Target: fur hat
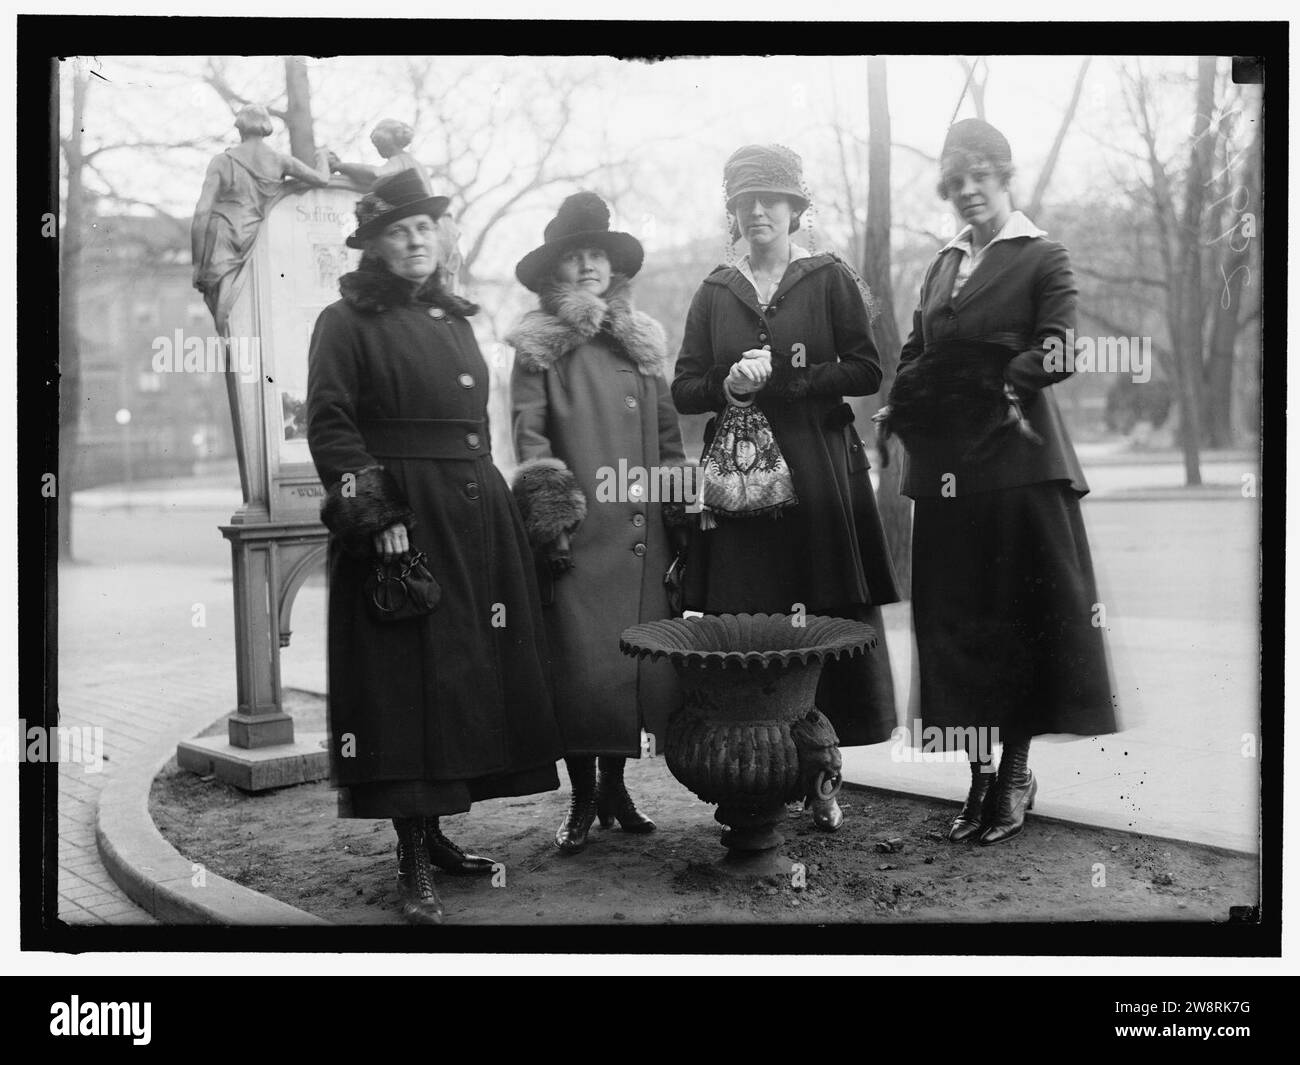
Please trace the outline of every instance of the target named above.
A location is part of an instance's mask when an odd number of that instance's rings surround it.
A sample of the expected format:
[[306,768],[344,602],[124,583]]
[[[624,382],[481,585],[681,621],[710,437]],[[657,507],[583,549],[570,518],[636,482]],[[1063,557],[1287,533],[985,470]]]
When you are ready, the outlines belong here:
[[795,202],[796,210],[801,212],[807,209],[809,201],[802,177],[802,161],[798,154],[783,145],[747,145],[734,152],[724,166],[724,183],[727,209],[731,210],[736,199],[745,194],[761,193],[785,195]]
[[413,215],[426,214],[436,221],[445,211],[450,202],[446,196],[430,196],[418,172],[412,169],[407,169],[378,182],[373,189],[359,200],[355,209],[359,228],[345,240],[348,246],[355,249],[364,249],[365,241],[377,235],[391,223]]
[[604,250],[610,259],[612,271],[630,278],[640,270],[644,259],[644,250],[639,241],[629,234],[610,230],[610,212],[605,202],[596,193],[584,191],[571,195],[564,200],[555,218],[545,226],[543,244],[523,257],[516,266],[516,278],[532,292],[540,292],[553,278],[556,265],[565,254],[577,248],[590,246]]

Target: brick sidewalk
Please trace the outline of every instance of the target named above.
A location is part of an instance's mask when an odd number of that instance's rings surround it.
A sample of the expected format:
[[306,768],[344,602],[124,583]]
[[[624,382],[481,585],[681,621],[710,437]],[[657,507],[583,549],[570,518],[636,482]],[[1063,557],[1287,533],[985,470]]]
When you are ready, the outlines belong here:
[[[60,725],[102,727],[105,759],[101,773],[75,762],[62,763],[59,774],[59,917],[69,923],[156,924],[111,881],[99,858],[95,841],[95,821],[100,792],[117,767],[204,727],[235,706],[232,608],[229,578],[223,571],[137,564],[118,567],[71,565],[60,570]],[[193,604],[204,604],[206,628],[195,628],[191,623]],[[153,648],[147,659],[141,652]]]

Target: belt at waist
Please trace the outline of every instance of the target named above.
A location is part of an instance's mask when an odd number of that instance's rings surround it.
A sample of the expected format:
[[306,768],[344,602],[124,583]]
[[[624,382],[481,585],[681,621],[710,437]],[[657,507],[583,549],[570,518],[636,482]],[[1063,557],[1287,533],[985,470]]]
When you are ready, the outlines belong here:
[[377,419],[361,422],[360,429],[369,450],[375,457],[413,459],[461,459],[472,460],[491,456],[490,437],[484,421],[464,419]]

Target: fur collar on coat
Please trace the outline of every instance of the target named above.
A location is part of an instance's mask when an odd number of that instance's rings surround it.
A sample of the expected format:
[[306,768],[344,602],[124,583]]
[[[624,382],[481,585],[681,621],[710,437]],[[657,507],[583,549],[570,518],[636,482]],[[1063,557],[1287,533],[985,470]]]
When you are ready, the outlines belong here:
[[529,370],[540,373],[549,369],[568,352],[603,332],[618,342],[643,376],[665,376],[667,360],[666,334],[660,324],[648,315],[633,308],[629,280],[621,275],[614,275],[611,285],[602,298],[575,284],[556,283],[542,291],[539,310],[528,312],[505,339],[516,350],[519,364]]
[[478,306],[445,290],[442,281],[443,274],[440,267],[418,290],[412,290],[409,283],[393,274],[383,263],[369,256],[364,256],[357,270],[342,275],[339,280],[339,288],[345,302],[361,312],[376,313],[395,307],[421,303],[439,307],[451,314],[467,317],[478,312]]

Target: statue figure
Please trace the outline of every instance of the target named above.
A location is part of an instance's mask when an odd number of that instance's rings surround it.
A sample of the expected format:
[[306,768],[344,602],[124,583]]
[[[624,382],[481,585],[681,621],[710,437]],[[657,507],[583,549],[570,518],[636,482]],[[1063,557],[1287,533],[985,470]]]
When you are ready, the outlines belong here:
[[[428,172],[422,163],[406,149],[413,139],[414,131],[410,125],[397,119],[385,118],[373,128],[370,141],[385,162],[377,167],[362,163],[350,163],[342,161],[334,153],[330,153],[329,162],[333,171],[343,174],[367,192],[380,180],[408,169],[416,171],[425,190],[431,194],[433,190]],[[436,222],[440,248],[439,263],[444,288],[455,294],[463,258],[459,245],[459,230],[451,214],[445,211]]]
[[225,335],[235,292],[234,283],[248,257],[268,205],[289,178],[320,188],[330,181],[329,151],[318,150],[315,170],[290,155],[278,152],[264,142],[273,131],[270,114],[263,106],[247,105],[238,112],[234,121],[242,141],[210,161],[192,223],[193,284],[203,295],[220,335]]

